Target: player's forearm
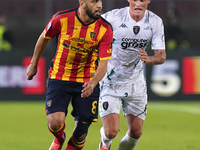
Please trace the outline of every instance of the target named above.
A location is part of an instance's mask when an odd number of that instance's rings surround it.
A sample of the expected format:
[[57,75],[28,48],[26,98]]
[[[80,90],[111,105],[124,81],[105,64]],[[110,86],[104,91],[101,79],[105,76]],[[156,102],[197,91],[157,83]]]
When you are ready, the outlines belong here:
[[34,51],[33,57],[31,61],[31,64],[36,67],[37,67],[39,60],[47,45],[49,40],[44,38],[44,31],[40,36],[36,44]]
[[164,58],[159,58],[161,57],[158,58],[153,56],[149,56],[147,60],[148,61],[143,62],[150,65],[154,65],[163,64],[165,60]]
[[96,86],[99,82],[104,76],[107,70],[107,61],[109,60],[101,60],[103,61],[99,61],[99,64],[97,69],[95,75],[92,80],[95,84]]
[[148,56],[147,60],[143,63],[145,63],[150,65],[154,65],[163,64],[164,63],[166,59],[166,55],[165,50],[155,50],[154,53],[155,51],[155,55],[153,56]]

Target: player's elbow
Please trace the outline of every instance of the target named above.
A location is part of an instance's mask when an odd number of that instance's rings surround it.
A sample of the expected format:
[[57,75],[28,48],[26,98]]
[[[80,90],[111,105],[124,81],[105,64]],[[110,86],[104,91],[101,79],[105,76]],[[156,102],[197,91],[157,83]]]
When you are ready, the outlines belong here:
[[165,54],[161,57],[160,64],[163,64],[165,62],[166,58],[166,54]]

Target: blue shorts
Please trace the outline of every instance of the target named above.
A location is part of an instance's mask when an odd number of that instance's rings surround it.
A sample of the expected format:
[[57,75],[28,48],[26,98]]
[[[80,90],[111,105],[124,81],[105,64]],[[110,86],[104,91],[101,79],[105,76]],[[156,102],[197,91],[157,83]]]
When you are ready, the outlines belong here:
[[82,87],[84,83],[81,83],[69,81],[64,81],[52,79],[49,79],[46,95],[46,114],[48,115],[52,113],[59,112],[64,112],[66,116],[68,112],[68,106],[70,102],[71,102],[73,109],[71,113],[72,116],[75,117],[75,120],[84,121],[97,121],[98,117],[98,104],[100,91],[99,88],[99,84],[94,88],[93,92],[89,97],[83,98],[81,96],[82,91],[83,87]]

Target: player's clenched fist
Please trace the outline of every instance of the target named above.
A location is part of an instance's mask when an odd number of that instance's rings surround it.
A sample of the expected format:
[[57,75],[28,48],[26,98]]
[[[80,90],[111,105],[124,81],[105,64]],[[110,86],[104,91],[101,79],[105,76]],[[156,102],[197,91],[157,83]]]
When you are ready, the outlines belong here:
[[139,49],[139,56],[143,63],[146,63],[147,61],[149,56],[148,55],[146,51],[141,49]]
[[30,64],[27,69],[27,78],[28,80],[32,80],[33,78],[33,76],[35,76],[37,72],[37,67],[35,67],[31,64]]

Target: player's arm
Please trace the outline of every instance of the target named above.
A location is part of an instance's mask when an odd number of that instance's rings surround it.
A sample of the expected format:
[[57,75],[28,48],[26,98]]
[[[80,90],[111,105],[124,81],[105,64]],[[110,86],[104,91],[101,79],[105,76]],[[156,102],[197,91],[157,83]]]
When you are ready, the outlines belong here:
[[143,63],[149,64],[150,65],[154,65],[163,64],[165,62],[166,58],[165,44],[164,27],[163,22],[161,18],[157,17],[157,21],[156,22],[152,22],[153,26],[152,31],[153,31],[152,42],[151,40],[152,46],[153,51],[154,49],[154,55],[152,56],[148,56],[147,52],[141,49],[139,51],[139,56]]
[[107,64],[108,60],[101,60],[98,62],[98,66],[94,76],[92,80],[90,80],[94,83],[95,87],[104,76],[107,70]]
[[45,39],[44,36],[45,32],[44,34],[44,31],[43,31],[39,38],[38,39],[38,40],[35,47],[33,56],[29,66],[28,65],[27,72],[27,78],[28,80],[32,80],[33,78],[33,76],[35,76],[37,72],[37,68],[40,56],[41,56],[47,45],[49,41],[49,39]]
[[91,80],[95,86],[99,83],[99,82],[104,76],[107,70],[107,64],[108,60],[101,60],[98,62],[98,66],[94,76],[92,80]]
[[165,62],[166,58],[166,53],[164,49],[158,50],[154,50],[154,55],[152,56],[148,56],[147,52],[141,49],[139,51],[139,56],[143,63],[149,64],[150,65],[154,65],[163,64]]
[[107,70],[107,64],[108,60],[101,60],[98,62],[98,66],[94,76],[93,79],[88,82],[86,82],[83,86],[84,89],[82,91],[81,97],[88,97],[93,91],[93,90],[95,87],[104,76]]
[[112,28],[113,27],[109,26],[106,32],[102,38],[102,39],[99,45],[99,60],[97,69],[94,76],[90,81],[85,83],[83,86],[84,89],[82,91],[81,97],[87,97],[92,93],[94,88],[98,83],[104,76],[107,70],[107,63],[109,58],[110,60],[112,50],[111,45],[113,39],[113,35]]

